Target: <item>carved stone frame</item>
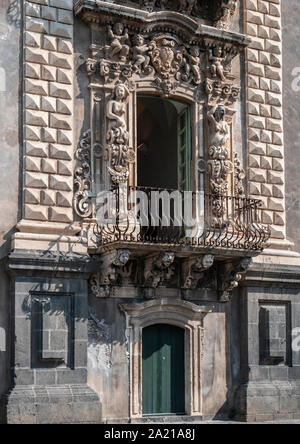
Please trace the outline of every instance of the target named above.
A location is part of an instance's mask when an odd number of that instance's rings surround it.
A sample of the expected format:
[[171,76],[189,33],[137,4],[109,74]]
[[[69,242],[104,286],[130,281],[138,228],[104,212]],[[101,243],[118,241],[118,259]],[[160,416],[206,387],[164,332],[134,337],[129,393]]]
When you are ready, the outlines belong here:
[[203,351],[204,331],[203,322],[205,315],[211,311],[211,307],[201,306],[185,301],[168,298],[156,300],[133,304],[124,304],[120,305],[120,309],[125,312],[126,318],[126,329],[129,342],[130,362],[130,385],[129,389],[130,395],[130,418],[135,419],[142,418],[142,338],[143,328],[156,324],[170,324],[184,329],[185,333],[185,411],[188,416],[202,416],[202,399],[201,364]]

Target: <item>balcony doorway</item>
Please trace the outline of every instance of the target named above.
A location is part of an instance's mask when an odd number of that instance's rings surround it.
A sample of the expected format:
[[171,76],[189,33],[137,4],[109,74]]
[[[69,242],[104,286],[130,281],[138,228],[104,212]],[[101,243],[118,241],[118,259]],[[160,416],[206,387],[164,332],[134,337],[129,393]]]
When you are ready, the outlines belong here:
[[190,106],[184,102],[147,95],[138,95],[137,118],[137,183],[138,187],[144,187],[179,190],[183,191],[190,190],[191,182],[191,141],[190,118]]

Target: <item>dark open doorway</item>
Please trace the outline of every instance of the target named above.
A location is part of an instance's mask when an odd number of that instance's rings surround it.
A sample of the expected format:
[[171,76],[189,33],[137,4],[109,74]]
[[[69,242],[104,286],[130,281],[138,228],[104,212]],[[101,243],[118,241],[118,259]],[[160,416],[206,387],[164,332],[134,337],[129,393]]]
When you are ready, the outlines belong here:
[[138,95],[138,102],[137,135],[138,142],[137,157],[137,184],[141,187],[188,190],[190,189],[191,151],[190,110],[189,105],[184,102],[147,95]]

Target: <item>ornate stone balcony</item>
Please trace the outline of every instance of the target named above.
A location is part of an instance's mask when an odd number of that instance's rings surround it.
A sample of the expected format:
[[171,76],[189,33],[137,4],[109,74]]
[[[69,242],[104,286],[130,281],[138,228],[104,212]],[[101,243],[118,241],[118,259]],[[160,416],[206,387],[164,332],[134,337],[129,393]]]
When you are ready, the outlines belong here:
[[235,252],[243,256],[260,252],[266,244],[270,235],[269,230],[261,224],[261,201],[242,197],[224,196],[209,194],[141,187],[129,188],[129,192],[119,187],[114,190],[109,203],[109,215],[100,208],[100,219],[94,228],[99,248],[120,244],[127,244],[134,248],[134,245],[155,248],[159,246],[174,250],[201,250],[222,251],[226,255]]

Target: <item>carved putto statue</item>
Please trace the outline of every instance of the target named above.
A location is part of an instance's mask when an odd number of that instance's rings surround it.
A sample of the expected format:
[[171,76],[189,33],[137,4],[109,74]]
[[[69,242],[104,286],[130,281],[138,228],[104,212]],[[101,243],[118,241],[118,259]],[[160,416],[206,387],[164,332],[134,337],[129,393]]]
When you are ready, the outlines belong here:
[[201,83],[200,59],[200,52],[199,47],[194,46],[190,48],[190,53],[186,53],[185,55],[188,60],[189,60],[189,65],[187,62],[186,67],[186,71],[188,78],[191,70],[192,71],[194,83],[197,85]]
[[123,24],[121,23],[116,23],[112,30],[111,26],[108,26],[108,36],[111,40],[111,57],[118,56],[121,61],[125,61],[129,52],[130,47],[126,44],[129,39],[128,33]]
[[149,66],[150,61],[150,57],[148,54],[149,49],[149,45],[145,44],[145,40],[143,36],[140,34],[138,34],[134,36],[133,41],[134,45],[132,49],[133,61],[133,66],[134,70],[138,72],[142,70],[143,71],[145,72]]
[[223,67],[226,58],[223,53],[224,52],[222,47],[221,46],[217,46],[212,49],[209,49],[209,60],[211,63],[210,70],[211,68],[211,73],[212,77],[219,77],[220,80],[225,81],[226,81],[226,78],[224,74],[224,65]]

